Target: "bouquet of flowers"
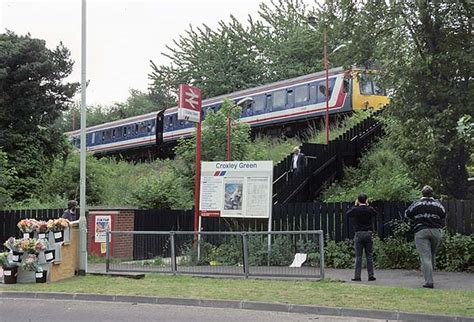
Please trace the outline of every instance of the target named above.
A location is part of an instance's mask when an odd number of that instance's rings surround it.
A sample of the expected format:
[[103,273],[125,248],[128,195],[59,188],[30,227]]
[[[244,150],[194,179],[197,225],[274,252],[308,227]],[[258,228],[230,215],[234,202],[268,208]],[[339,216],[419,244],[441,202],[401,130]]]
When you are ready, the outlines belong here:
[[19,246],[19,250],[26,253],[36,253],[36,245],[37,241],[34,239],[27,238],[29,239],[24,239],[20,240]]
[[70,226],[68,225],[70,225],[68,220],[64,218],[59,218],[57,219],[51,219],[47,222],[47,226],[49,230],[54,231],[62,231],[67,228]]
[[4,246],[12,251],[19,251],[19,248],[21,240],[18,240],[13,237],[11,237],[6,241],[4,242]]
[[3,268],[11,266],[8,258],[9,253],[7,252],[1,252],[0,255],[0,266],[4,267]]
[[40,265],[38,263],[38,259],[36,255],[32,254],[28,254],[24,260],[22,261],[21,266],[24,270],[35,271],[42,271],[42,269]]
[[49,230],[48,225],[46,221],[39,221],[37,222],[36,231],[39,233],[47,233]]
[[35,251],[38,252],[46,250],[48,247],[48,242],[44,239],[38,239],[35,243]]
[[23,219],[18,222],[17,226],[20,230],[20,231],[24,233],[28,233],[32,232],[36,229],[37,225],[37,221],[33,219]]

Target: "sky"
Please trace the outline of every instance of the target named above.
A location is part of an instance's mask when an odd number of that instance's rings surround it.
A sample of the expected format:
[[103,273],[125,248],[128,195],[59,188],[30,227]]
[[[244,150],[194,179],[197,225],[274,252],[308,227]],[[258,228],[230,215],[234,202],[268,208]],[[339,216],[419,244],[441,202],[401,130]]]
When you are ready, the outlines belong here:
[[[128,0],[87,0],[87,77],[90,81],[87,92],[87,105],[107,105],[127,100],[130,88],[146,91],[149,83],[148,75],[151,71],[149,60],[153,60],[157,65],[166,64],[170,61],[160,53],[167,52],[165,46],[170,45],[191,26],[199,26],[205,24],[215,28],[219,20],[228,21],[231,14],[241,21],[246,21],[249,13],[255,18],[261,2],[270,2],[266,0]],[[0,0],[0,30],[4,33],[6,28],[20,35],[30,33],[33,38],[45,39],[47,48],[55,48],[61,41],[71,52],[71,57],[75,62],[73,72],[66,80],[80,83],[81,41],[81,0]],[[79,101],[81,95],[77,95],[75,99]]]

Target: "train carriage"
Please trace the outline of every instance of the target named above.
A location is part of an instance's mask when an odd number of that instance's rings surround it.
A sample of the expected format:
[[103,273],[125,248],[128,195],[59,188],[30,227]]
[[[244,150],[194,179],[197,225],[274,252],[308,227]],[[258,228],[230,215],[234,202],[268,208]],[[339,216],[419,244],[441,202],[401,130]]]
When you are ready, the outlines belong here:
[[[252,98],[251,102],[242,108],[240,121],[247,123],[254,129],[285,125],[297,122],[313,120],[326,114],[326,84],[325,71],[286,80],[203,100],[203,118],[212,110],[219,110],[225,98],[230,99],[236,102],[244,98]],[[194,125],[190,122],[178,120],[177,106],[163,111],[155,112],[94,126],[88,128],[86,133],[87,151],[104,154],[121,152],[134,149],[174,143],[178,138],[191,136],[194,131]],[[328,81],[329,85],[329,114],[336,114],[354,110],[372,108],[377,109],[388,103],[388,98],[374,76],[378,72],[359,69],[354,69],[347,71],[342,68],[329,69]],[[79,130],[66,133],[75,146],[80,146]]]

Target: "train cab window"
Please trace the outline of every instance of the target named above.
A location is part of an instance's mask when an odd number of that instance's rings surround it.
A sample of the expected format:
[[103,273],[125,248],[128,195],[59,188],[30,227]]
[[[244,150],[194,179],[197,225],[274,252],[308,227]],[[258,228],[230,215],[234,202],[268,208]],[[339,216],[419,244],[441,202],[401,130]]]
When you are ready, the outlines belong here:
[[287,90],[287,107],[291,107],[290,108],[294,106],[295,101],[295,97],[294,92],[293,90]]
[[305,102],[309,100],[309,86],[307,85],[303,85],[295,88],[295,98],[294,96],[295,103],[301,103]]
[[265,97],[264,95],[254,96],[254,102],[251,104],[254,114],[262,114],[265,108]]
[[361,73],[359,82],[360,86],[360,93],[364,95],[371,95],[373,94],[372,87],[372,83],[368,76],[364,74],[362,74]]

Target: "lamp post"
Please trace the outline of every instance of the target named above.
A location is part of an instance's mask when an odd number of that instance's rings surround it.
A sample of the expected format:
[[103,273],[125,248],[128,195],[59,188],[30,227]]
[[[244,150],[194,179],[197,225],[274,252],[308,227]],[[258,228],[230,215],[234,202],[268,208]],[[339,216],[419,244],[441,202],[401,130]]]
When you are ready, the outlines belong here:
[[228,112],[227,115],[227,160],[230,161],[231,159],[231,113],[234,108],[239,106],[243,106],[244,104],[253,102],[253,99],[250,97],[245,97],[240,100],[232,106],[230,107]]
[[86,213],[86,87],[87,89],[86,75],[86,0],[82,0],[82,16],[81,33],[82,37],[81,44],[81,95],[80,142],[80,208],[79,227],[80,233],[79,244],[79,275],[84,275],[87,271],[87,222],[85,217]]
[[[326,146],[329,142],[329,92],[328,69],[328,64],[327,41],[327,33],[328,32],[324,31],[324,43],[323,50],[324,60],[325,78],[326,84],[325,88],[326,104],[325,123],[326,131]],[[315,17],[310,16],[307,21],[309,26],[314,30],[316,29],[316,21]],[[346,44],[341,44],[330,53],[333,53],[346,46]]]

